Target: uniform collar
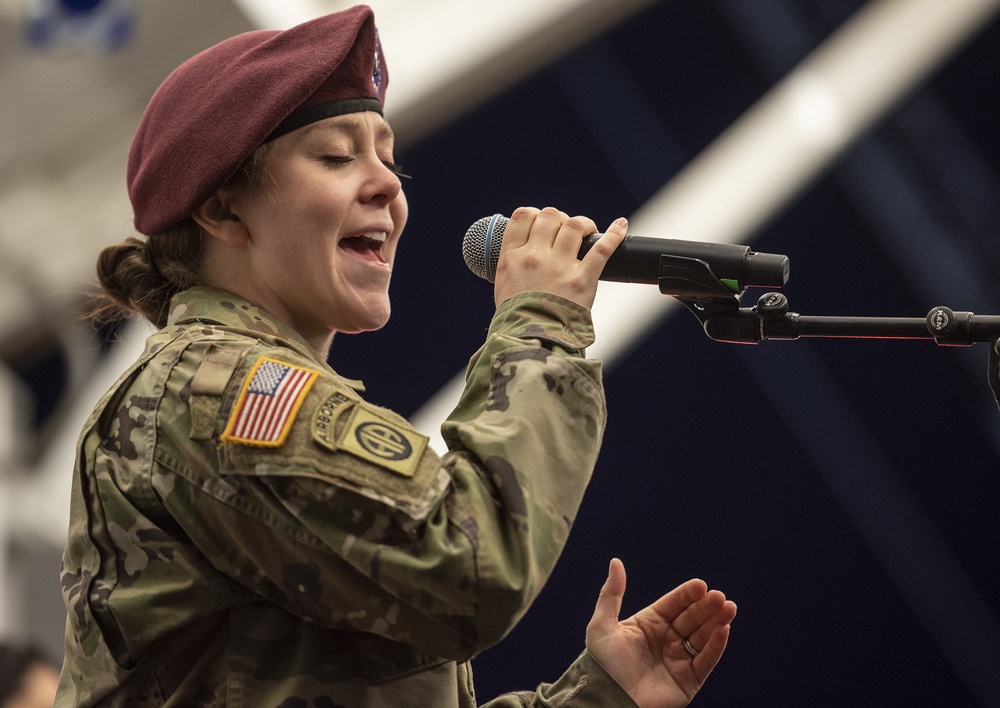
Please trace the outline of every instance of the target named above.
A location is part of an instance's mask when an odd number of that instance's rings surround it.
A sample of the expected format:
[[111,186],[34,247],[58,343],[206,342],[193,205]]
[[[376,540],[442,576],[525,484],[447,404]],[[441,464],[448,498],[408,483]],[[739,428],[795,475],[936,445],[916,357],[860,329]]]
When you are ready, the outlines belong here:
[[333,371],[325,360],[318,358],[306,340],[295,330],[269,312],[240,297],[228,292],[204,286],[196,286],[176,294],[171,300],[167,327],[197,323],[220,326],[271,343],[291,348],[303,355],[316,361],[357,391],[365,391],[363,381],[345,378]]
[[171,300],[168,318],[168,326],[188,324],[195,322],[222,326],[228,329],[236,329],[265,340],[276,340],[316,360],[316,354],[300,334],[284,322],[267,311],[240,297],[225,291],[203,286],[196,286],[176,294]]

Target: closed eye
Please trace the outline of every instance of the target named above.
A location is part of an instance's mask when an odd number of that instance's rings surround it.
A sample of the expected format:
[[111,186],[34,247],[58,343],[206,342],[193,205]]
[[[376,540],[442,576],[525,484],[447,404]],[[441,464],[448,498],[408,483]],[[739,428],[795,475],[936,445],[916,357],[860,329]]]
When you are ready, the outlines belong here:
[[[320,160],[326,164],[335,165],[342,165],[349,164],[355,161],[355,157],[338,155],[321,155]],[[403,172],[403,166],[388,160],[383,160],[383,165],[396,175],[402,178],[411,179],[411,176]]]
[[354,161],[354,158],[349,156],[335,155],[321,155],[320,160],[327,164],[333,164],[337,165],[348,164]]

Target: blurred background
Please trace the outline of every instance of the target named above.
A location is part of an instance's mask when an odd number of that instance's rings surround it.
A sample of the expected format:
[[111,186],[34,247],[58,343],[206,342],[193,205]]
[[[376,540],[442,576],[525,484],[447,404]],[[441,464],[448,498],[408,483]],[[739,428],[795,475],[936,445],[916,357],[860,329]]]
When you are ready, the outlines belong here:
[[[528,204],[590,216],[602,227],[624,214],[636,235],[737,243],[790,257],[791,277],[782,291],[802,315],[922,317],[934,306],[1000,315],[1000,76],[1000,0],[939,0],[372,0],[390,71],[387,113],[396,130],[411,214],[393,275],[393,318],[381,332],[336,339],[330,363],[345,376],[365,380],[370,401],[395,408],[433,435],[456,395],[455,379],[483,338],[493,307],[491,286],[468,272],[460,253],[462,235],[477,218]],[[475,661],[479,700],[555,679],[583,648],[583,632],[612,556],[623,558],[629,577],[623,617],[688,577],[702,577],[740,605],[728,652],[695,704],[705,706],[766,705],[1000,706],[1000,411],[987,380],[990,344],[946,348],[928,340],[804,339],[741,345],[711,341],[693,315],[652,286],[603,283],[594,312],[599,341],[588,353],[605,360],[610,417],[601,458],[567,549],[545,591],[510,637]],[[82,317],[98,250],[133,233],[124,177],[126,152],[143,107],[161,80],[182,60],[225,37],[257,27],[281,28],[351,4],[329,0],[0,0],[0,639],[38,643],[61,657],[64,614],[57,583],[77,430],[99,395],[136,354],[148,328],[127,323],[97,331]],[[751,288],[742,299],[750,307],[761,293]]]

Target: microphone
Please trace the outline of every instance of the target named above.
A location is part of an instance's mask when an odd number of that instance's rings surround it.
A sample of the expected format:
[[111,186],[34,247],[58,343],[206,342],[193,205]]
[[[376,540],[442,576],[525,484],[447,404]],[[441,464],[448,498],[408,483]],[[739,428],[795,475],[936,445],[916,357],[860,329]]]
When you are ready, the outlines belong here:
[[[748,246],[632,236],[628,234],[608,261],[600,276],[601,280],[634,283],[659,284],[661,277],[685,277],[687,268],[684,259],[695,259],[707,265],[716,278],[741,292],[748,287],[782,287],[787,283],[789,272],[789,259],[783,255],[754,252]],[[509,218],[496,214],[478,220],[467,230],[462,247],[463,257],[470,270],[478,276],[493,283],[503,237]],[[578,256],[581,260],[602,235],[595,233],[585,238]]]

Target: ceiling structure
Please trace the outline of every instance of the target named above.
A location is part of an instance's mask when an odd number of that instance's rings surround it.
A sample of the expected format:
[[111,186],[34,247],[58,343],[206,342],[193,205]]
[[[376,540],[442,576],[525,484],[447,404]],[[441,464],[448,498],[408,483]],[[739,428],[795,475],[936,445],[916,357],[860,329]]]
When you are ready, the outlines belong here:
[[[402,411],[431,433],[454,398],[455,375],[483,337],[491,306],[489,286],[465,271],[457,255],[463,229],[488,212],[552,203],[602,222],[629,215],[633,234],[743,243],[789,256],[793,267],[785,293],[802,314],[921,316],[936,304],[991,315],[1000,311],[994,284],[1000,272],[1000,141],[996,132],[1000,2],[981,0],[653,0],[482,3],[373,1],[390,67],[389,117],[402,141],[397,156],[417,177],[407,186],[411,215],[393,282],[394,316],[383,332],[336,340],[330,362],[345,375],[365,379],[373,401]],[[704,704],[808,702],[931,705],[987,705],[1000,690],[1000,571],[996,570],[1000,411],[986,382],[988,345],[949,349],[925,342],[817,340],[738,346],[708,341],[695,318],[651,287],[602,284],[595,312],[599,340],[590,353],[607,361],[610,424],[591,492],[552,583],[511,637],[476,663],[481,696],[546,680],[580,649],[584,625],[610,555],[622,556],[631,574],[626,612],[690,575],[703,575],[741,606],[729,652],[699,700]],[[30,637],[57,648],[62,622],[52,576],[57,568],[76,429],[95,398],[142,344],[143,327],[125,327],[111,347],[78,319],[98,249],[131,233],[122,168],[133,129],[156,84],[184,58],[226,36],[255,27],[281,27],[345,5],[335,2],[135,1],[136,32],[119,52],[39,51],[23,41],[23,2],[2,0],[0,15],[0,249],[0,534],[10,552],[0,555],[0,634]]]

